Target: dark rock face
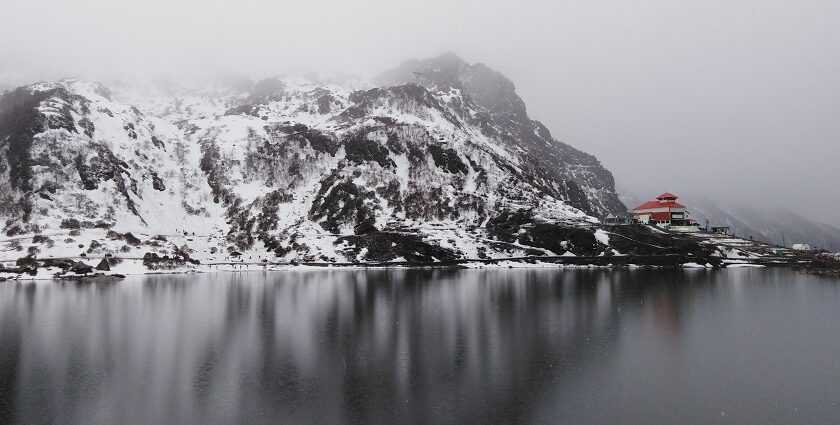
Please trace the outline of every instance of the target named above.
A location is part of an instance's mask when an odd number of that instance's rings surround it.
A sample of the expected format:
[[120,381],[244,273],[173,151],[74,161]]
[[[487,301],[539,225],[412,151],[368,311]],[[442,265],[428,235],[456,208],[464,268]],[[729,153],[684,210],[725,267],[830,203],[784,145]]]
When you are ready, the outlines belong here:
[[314,221],[319,222],[324,229],[335,233],[339,232],[342,225],[352,226],[357,233],[366,233],[373,230],[374,217],[370,202],[373,198],[373,193],[355,185],[351,182],[345,181],[339,181],[338,175],[331,175],[322,182],[318,195],[309,212],[309,217]]
[[715,250],[712,246],[699,243],[698,239],[683,235],[676,235],[650,232],[643,226],[618,226],[610,227],[610,231],[618,235],[610,237],[610,244],[621,253],[631,255],[645,255],[680,254],[706,258],[710,257]]
[[435,164],[450,173],[454,174],[459,173],[466,174],[468,171],[467,166],[463,163],[455,150],[441,147],[437,145],[430,145],[428,148],[431,155],[434,160]]
[[[5,161],[0,162],[0,173],[8,172],[7,182],[0,181],[0,193],[7,192],[1,188],[4,183],[8,185],[10,190],[25,194],[33,192],[33,167],[46,164],[32,154],[35,136],[46,130],[65,130],[70,133],[78,133],[80,128],[90,137],[95,129],[93,123],[85,119],[80,120],[78,129],[73,117],[74,112],[84,114],[88,112],[87,100],[60,87],[43,90],[33,90],[27,87],[22,87],[3,94],[0,98],[0,152],[4,153]],[[8,198],[0,200],[11,209],[12,216],[19,216],[23,222],[28,222],[32,209],[32,203],[28,196],[22,196],[15,200]]]
[[304,141],[310,145],[316,152],[326,153],[334,156],[339,148],[339,143],[334,140],[330,137],[317,130],[308,127],[302,124],[297,124],[287,129],[287,139],[303,143]]
[[395,167],[394,162],[388,156],[389,152],[387,148],[378,143],[359,136],[355,136],[344,143],[347,160],[359,164],[366,162],[375,162],[384,167]]
[[22,87],[6,93],[0,97],[0,139],[5,145],[6,162],[9,169],[9,182],[12,188],[27,191],[31,190],[31,159],[30,152],[33,137],[45,129],[43,116],[37,108],[42,102],[57,93],[57,91],[45,92],[34,92],[26,88]]
[[[541,222],[535,219],[530,211],[518,211],[516,212],[505,212],[489,220],[487,225],[490,235],[499,240],[510,243],[514,242],[524,245],[547,250],[556,255],[561,255],[567,252],[583,256],[592,256],[599,255],[606,247],[598,243],[595,238],[593,229],[580,227],[567,226]],[[532,255],[547,255],[542,251],[532,251]]]
[[151,175],[152,181],[153,189],[159,191],[163,191],[166,189],[165,185],[163,181],[157,174],[153,172]]
[[85,158],[80,155],[75,158],[74,164],[81,180],[85,190],[96,190],[99,186],[99,182],[114,179],[115,172],[111,165],[103,161],[97,156],[86,162]]
[[77,261],[71,266],[69,270],[74,273],[79,274],[87,274],[92,273],[94,267],[80,261]]
[[150,270],[169,270],[178,268],[182,268],[191,264],[199,264],[199,262],[190,258],[184,254],[172,256],[165,255],[163,256],[150,252],[143,255],[143,263],[146,268]]
[[211,189],[216,204],[223,200],[226,203],[233,202],[233,197],[227,188],[228,180],[223,172],[230,164],[222,158],[218,146],[212,141],[204,141],[201,145],[201,159],[199,165],[201,170],[207,177],[207,182]]
[[365,261],[382,262],[393,261],[398,258],[411,263],[432,263],[438,261],[454,260],[460,257],[459,253],[424,242],[419,236],[382,232],[374,232],[357,236],[348,236],[339,238],[336,243],[341,244],[346,243],[354,247],[353,252],[358,255],[364,249],[364,255],[360,258]]
[[165,149],[165,145],[163,141],[154,136],[152,136],[151,139],[152,144],[156,147],[163,149]]
[[385,88],[377,88],[350,93],[349,100],[352,104],[338,116],[347,120],[360,119],[371,115],[373,110],[379,106],[386,106],[408,112],[416,112],[421,113],[426,109],[435,110],[454,123],[458,120],[449,112],[444,109],[436,97],[425,88],[416,84],[409,83]]

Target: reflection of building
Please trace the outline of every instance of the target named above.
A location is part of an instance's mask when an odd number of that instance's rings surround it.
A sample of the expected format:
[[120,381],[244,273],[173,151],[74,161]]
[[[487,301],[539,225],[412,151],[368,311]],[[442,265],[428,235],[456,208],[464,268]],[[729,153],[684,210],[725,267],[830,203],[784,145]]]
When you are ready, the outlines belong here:
[[632,214],[635,221],[646,224],[654,224],[664,226],[694,226],[694,221],[689,217],[689,213],[684,205],[676,202],[677,196],[667,192],[658,196],[655,200],[649,201],[633,209]]

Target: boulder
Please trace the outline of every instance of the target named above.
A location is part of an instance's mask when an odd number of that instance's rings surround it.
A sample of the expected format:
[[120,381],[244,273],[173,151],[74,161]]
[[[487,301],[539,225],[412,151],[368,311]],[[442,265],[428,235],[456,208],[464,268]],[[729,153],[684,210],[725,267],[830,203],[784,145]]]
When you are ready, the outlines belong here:
[[103,258],[98,264],[96,267],[97,270],[104,271],[110,271],[110,265],[107,259],[108,258]]
[[77,261],[70,267],[70,271],[79,274],[87,274],[92,273],[93,267],[81,261]]

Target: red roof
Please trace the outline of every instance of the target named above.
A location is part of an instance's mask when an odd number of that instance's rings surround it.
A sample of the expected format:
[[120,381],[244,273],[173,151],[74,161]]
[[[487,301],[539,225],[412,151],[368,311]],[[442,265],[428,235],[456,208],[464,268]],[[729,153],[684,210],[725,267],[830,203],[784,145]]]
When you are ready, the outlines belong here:
[[674,200],[678,198],[679,197],[668,192],[666,192],[656,197],[657,200],[670,199],[674,199]]
[[634,211],[639,210],[658,208],[685,208],[685,206],[677,202],[671,201],[661,202],[657,200],[653,201],[649,201],[645,203],[634,208]]

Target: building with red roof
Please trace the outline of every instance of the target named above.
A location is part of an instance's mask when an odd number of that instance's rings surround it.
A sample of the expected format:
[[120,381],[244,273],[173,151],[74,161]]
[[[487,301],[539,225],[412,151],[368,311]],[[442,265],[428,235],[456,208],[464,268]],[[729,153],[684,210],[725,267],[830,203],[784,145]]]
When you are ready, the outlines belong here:
[[641,223],[665,226],[694,226],[694,221],[690,217],[685,205],[681,204],[677,202],[678,196],[667,192],[656,197],[656,199],[644,203],[633,209],[632,214],[634,220]]

